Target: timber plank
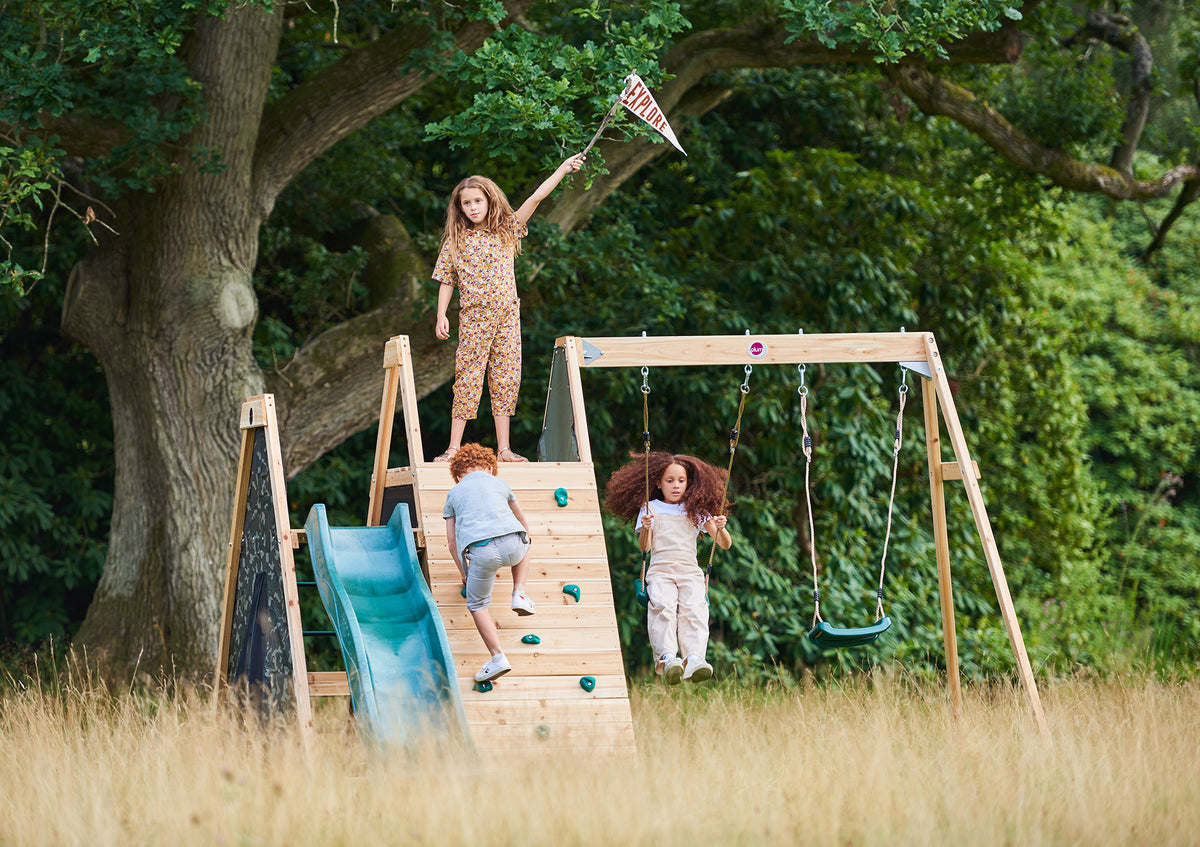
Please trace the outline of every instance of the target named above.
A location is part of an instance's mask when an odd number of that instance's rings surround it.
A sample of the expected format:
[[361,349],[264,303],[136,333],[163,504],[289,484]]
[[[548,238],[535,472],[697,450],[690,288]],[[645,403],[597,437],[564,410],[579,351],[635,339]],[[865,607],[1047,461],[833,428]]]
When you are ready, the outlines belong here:
[[522,702],[543,699],[552,699],[558,701],[580,699],[628,699],[627,682],[624,674],[591,674],[596,682],[591,692],[586,690],[578,683],[581,676],[518,676],[510,673],[497,681],[490,692],[475,691],[473,678],[459,678],[458,683],[464,700],[485,698],[490,702],[500,700],[516,700]]
[[577,700],[554,700],[550,699],[530,700],[514,703],[488,699],[481,697],[464,701],[464,707],[469,721],[503,725],[516,725],[563,724],[587,722],[598,724],[624,723],[630,721],[630,711],[628,703],[615,699],[596,699],[581,703]]

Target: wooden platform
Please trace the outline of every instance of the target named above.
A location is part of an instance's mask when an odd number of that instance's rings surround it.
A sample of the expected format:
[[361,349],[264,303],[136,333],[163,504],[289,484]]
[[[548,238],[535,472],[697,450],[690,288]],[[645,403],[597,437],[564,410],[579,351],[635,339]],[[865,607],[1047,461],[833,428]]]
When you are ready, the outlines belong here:
[[[442,513],[447,493],[453,484],[447,463],[429,463],[388,471],[387,485],[413,484],[418,511],[416,528],[430,583],[456,661],[459,684],[474,744],[484,759],[524,751],[572,749],[582,752],[634,753],[635,744],[601,520],[594,467],[589,463],[501,463],[498,475],[512,487],[529,521],[533,548],[527,593],[536,605],[536,615],[520,617],[510,609],[511,581],[503,570],[497,579],[491,611],[513,671],[493,683],[491,692],[476,692],[472,675],[489,657],[461,595],[461,578],[448,550]],[[569,492],[567,505],[560,508],[553,494],[559,487]],[[520,639],[529,633],[540,637],[540,644],[526,645]],[[579,601],[562,589],[569,584],[580,587]],[[582,677],[594,677],[596,686],[589,692],[581,684]]]

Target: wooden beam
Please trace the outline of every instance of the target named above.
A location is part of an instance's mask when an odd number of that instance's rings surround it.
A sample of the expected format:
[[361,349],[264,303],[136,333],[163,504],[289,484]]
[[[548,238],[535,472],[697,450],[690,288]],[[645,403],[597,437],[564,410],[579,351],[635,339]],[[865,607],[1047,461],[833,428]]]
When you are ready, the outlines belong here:
[[[925,339],[933,337],[930,333],[886,333],[759,335],[627,337],[592,337],[584,339],[590,352],[593,347],[599,354],[579,362],[584,367],[651,367],[737,364],[858,363],[914,361],[926,359]],[[556,344],[565,344],[571,336],[557,339]]]
[[[957,462],[941,462],[941,478],[946,481],[953,481],[962,480],[963,476],[961,468]],[[977,462],[971,462],[972,472],[975,479],[981,479],[981,474]]]
[[265,395],[257,395],[246,400],[242,405],[239,420],[239,427],[243,430],[262,427],[265,423]]
[[349,696],[350,692],[347,675],[344,671],[326,671],[324,672],[309,672],[307,676],[309,689],[311,696]]

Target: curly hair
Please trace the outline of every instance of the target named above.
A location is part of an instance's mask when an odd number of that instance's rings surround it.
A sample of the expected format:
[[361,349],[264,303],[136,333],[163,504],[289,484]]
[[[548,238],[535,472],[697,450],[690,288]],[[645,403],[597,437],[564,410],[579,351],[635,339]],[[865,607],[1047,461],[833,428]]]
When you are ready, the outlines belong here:
[[486,217],[480,224],[481,229],[499,234],[505,247],[513,250],[515,256],[521,253],[521,241],[516,235],[513,225],[514,211],[503,190],[490,178],[478,175],[471,175],[459,182],[453,190],[448,204],[446,222],[441,242],[442,246],[449,244],[453,256],[458,257],[467,232],[474,226],[461,208],[460,199],[466,189],[479,189],[488,200],[488,209]]
[[[698,525],[702,517],[726,514],[729,503],[725,498],[726,470],[689,455],[657,451],[649,453],[649,499],[664,499],[659,483],[670,464],[682,465],[687,475],[687,484],[682,500],[689,518]],[[613,514],[629,522],[635,521],[641,508],[646,502],[647,458],[635,453],[636,459],[618,469],[611,476],[605,489],[605,506]]]
[[497,470],[497,458],[495,453],[489,448],[477,443],[468,443],[461,446],[450,460],[450,470],[452,477],[456,483],[472,468],[486,468],[494,475]]

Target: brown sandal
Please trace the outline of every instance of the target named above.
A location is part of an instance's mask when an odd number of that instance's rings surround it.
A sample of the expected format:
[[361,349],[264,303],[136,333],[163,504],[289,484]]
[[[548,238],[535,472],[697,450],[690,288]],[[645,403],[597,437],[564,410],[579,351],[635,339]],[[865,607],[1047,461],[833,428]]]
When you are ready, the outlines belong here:
[[526,458],[517,454],[509,447],[505,447],[498,450],[497,457],[502,462],[514,463],[527,462]]
[[446,451],[432,460],[435,462],[450,462],[459,449],[458,447],[448,447]]

